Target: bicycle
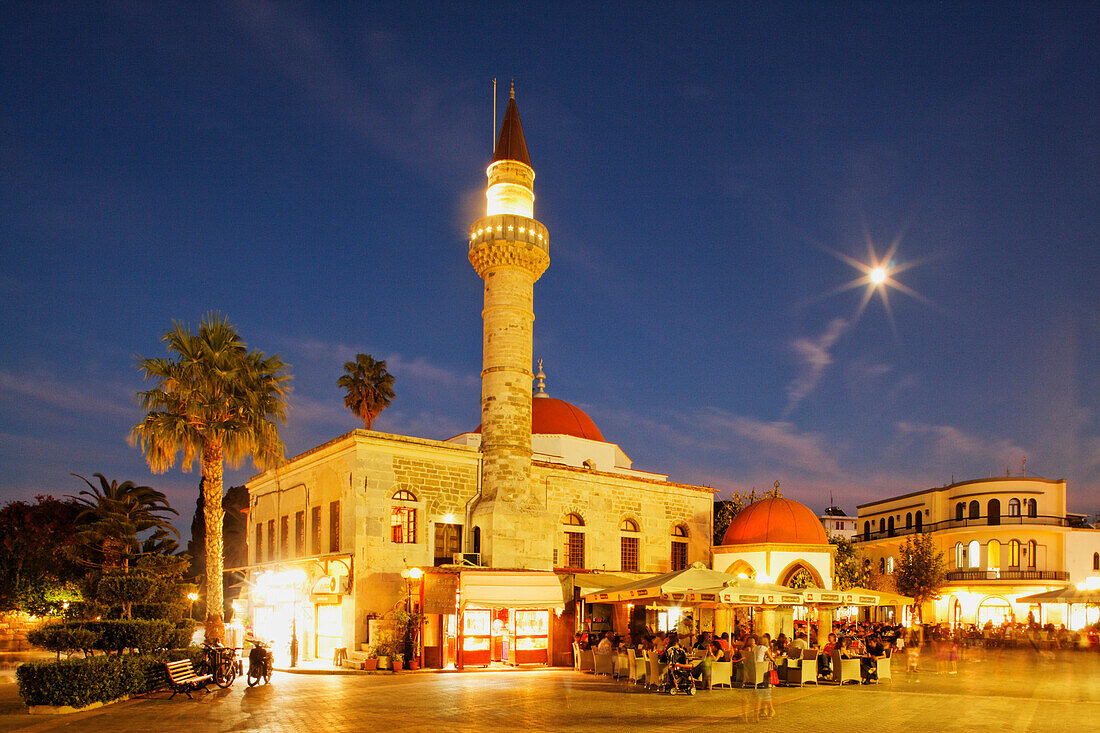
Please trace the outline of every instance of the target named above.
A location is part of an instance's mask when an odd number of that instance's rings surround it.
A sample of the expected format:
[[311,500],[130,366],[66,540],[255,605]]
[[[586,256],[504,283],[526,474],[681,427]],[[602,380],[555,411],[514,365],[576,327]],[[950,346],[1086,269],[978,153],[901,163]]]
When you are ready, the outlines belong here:
[[268,645],[257,639],[252,640],[253,647],[249,653],[249,666],[247,676],[247,683],[249,687],[256,686],[262,677],[265,684],[269,684],[273,668],[273,654]]
[[203,643],[203,658],[199,665],[199,674],[210,674],[215,684],[224,689],[230,687],[233,683],[240,670],[240,663],[236,656],[236,649]]

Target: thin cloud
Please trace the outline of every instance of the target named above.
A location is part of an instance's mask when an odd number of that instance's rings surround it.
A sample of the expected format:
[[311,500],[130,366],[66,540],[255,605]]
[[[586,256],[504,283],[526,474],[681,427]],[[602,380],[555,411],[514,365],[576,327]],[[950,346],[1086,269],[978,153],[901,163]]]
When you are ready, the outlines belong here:
[[817,388],[826,370],[833,361],[831,350],[836,343],[849,327],[849,322],[841,318],[834,318],[828,325],[823,333],[815,338],[801,337],[790,343],[799,365],[799,373],[787,388],[788,403],[782,416],[787,417]]
[[[28,376],[0,370],[0,402],[19,397],[32,401],[36,407],[47,406],[71,414],[93,414],[100,417],[109,416],[133,419],[137,413],[134,403],[120,396],[127,391],[116,385],[95,384],[91,383],[75,384],[71,382],[62,383],[39,374]],[[112,393],[118,396],[112,399]]]
[[1028,454],[1027,450],[1010,440],[1003,438],[986,438],[950,425],[936,425],[901,421],[895,424],[899,438],[908,452],[917,451],[943,466],[968,465],[976,459],[987,461],[993,471],[1019,465],[1022,458]]

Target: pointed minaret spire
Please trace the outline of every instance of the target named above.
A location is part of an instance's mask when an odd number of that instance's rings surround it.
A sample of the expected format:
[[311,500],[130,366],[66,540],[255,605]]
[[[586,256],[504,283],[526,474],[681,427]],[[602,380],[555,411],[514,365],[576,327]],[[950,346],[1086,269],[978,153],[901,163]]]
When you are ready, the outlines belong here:
[[536,398],[549,398],[549,394],[545,392],[545,382],[546,376],[542,368],[542,358],[537,361],[538,367],[538,371],[535,376],[537,383],[537,390],[533,397]]
[[514,85],[513,81],[510,97],[502,123],[492,161],[513,160],[531,166],[530,160],[515,100]]

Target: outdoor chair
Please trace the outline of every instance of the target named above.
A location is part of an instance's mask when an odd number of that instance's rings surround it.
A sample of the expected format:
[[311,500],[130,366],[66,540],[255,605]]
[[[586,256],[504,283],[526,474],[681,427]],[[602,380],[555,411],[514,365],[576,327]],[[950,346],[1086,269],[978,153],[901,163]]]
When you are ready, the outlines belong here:
[[594,655],[593,650],[589,649],[580,651],[580,657],[581,661],[580,665],[580,669],[586,671],[592,671],[594,668]]
[[658,654],[655,652],[647,652],[647,670],[646,683],[647,687],[655,688],[659,686],[662,673],[668,666],[658,661]]
[[615,652],[614,659],[614,677],[618,679],[620,678],[627,677],[630,665],[627,652]]
[[719,685],[723,685],[732,688],[732,678],[733,666],[732,662],[726,662],[716,661],[711,665],[710,682],[710,690]]
[[613,653],[609,654],[597,654],[594,654],[594,673],[598,675],[603,674],[613,678],[614,675],[614,664],[615,656]]
[[[636,683],[639,677],[638,672],[637,658],[634,650],[630,648],[627,652],[627,676],[630,681]],[[644,670],[643,672],[643,679],[644,677]]]
[[802,650],[800,658],[796,660],[788,660],[785,675],[785,684],[802,686],[807,682],[817,683],[817,650],[811,649]]
[[886,649],[886,656],[877,660],[877,678],[879,681],[886,680],[890,680],[892,684],[891,661],[891,649]]
[[764,674],[769,670],[767,659],[759,663],[755,662],[755,655],[746,656],[743,662],[744,672],[744,677],[743,686],[751,686],[755,687],[764,682]]
[[572,644],[573,655],[573,659],[574,667],[575,671],[581,671],[581,655],[580,651],[579,646],[575,641]]
[[832,683],[842,685],[846,682],[851,681],[858,683],[861,681],[861,668],[859,659],[842,659],[838,649],[834,649],[832,653],[832,666],[833,670]]

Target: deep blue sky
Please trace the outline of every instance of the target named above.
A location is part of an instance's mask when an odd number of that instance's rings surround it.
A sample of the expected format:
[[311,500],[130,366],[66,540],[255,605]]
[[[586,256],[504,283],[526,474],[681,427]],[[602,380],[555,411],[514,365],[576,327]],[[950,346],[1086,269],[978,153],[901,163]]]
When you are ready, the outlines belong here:
[[[77,492],[73,471],[162,487],[189,520],[199,473],[152,475],[124,436],[139,419],[137,356],[165,354],[159,338],[174,319],[195,322],[209,309],[225,312],[251,346],[285,356],[296,377],[285,441],[294,455],[357,426],[334,382],[358,350],[387,359],[399,397],[375,424],[379,430],[443,439],[478,425],[481,285],[466,258],[466,227],[483,210],[484,170],[491,153],[491,78],[498,77],[501,115],[511,76],[536,174],[536,215],[551,232],[551,267],[536,286],[535,350],[549,376],[548,392],[583,407],[640,468],[723,489],[765,488],[778,478],[785,494],[821,511],[832,497],[851,514],[858,502],[1007,471],[1069,480],[1071,510],[1100,512],[1100,11],[1095,3],[771,3],[475,4],[65,3],[27,2],[0,5],[0,500]],[[860,310],[865,287],[836,292],[861,273],[837,255],[868,261],[868,241],[881,258],[896,243],[888,310],[877,294]],[[227,477],[238,484],[253,472],[248,466]]]

